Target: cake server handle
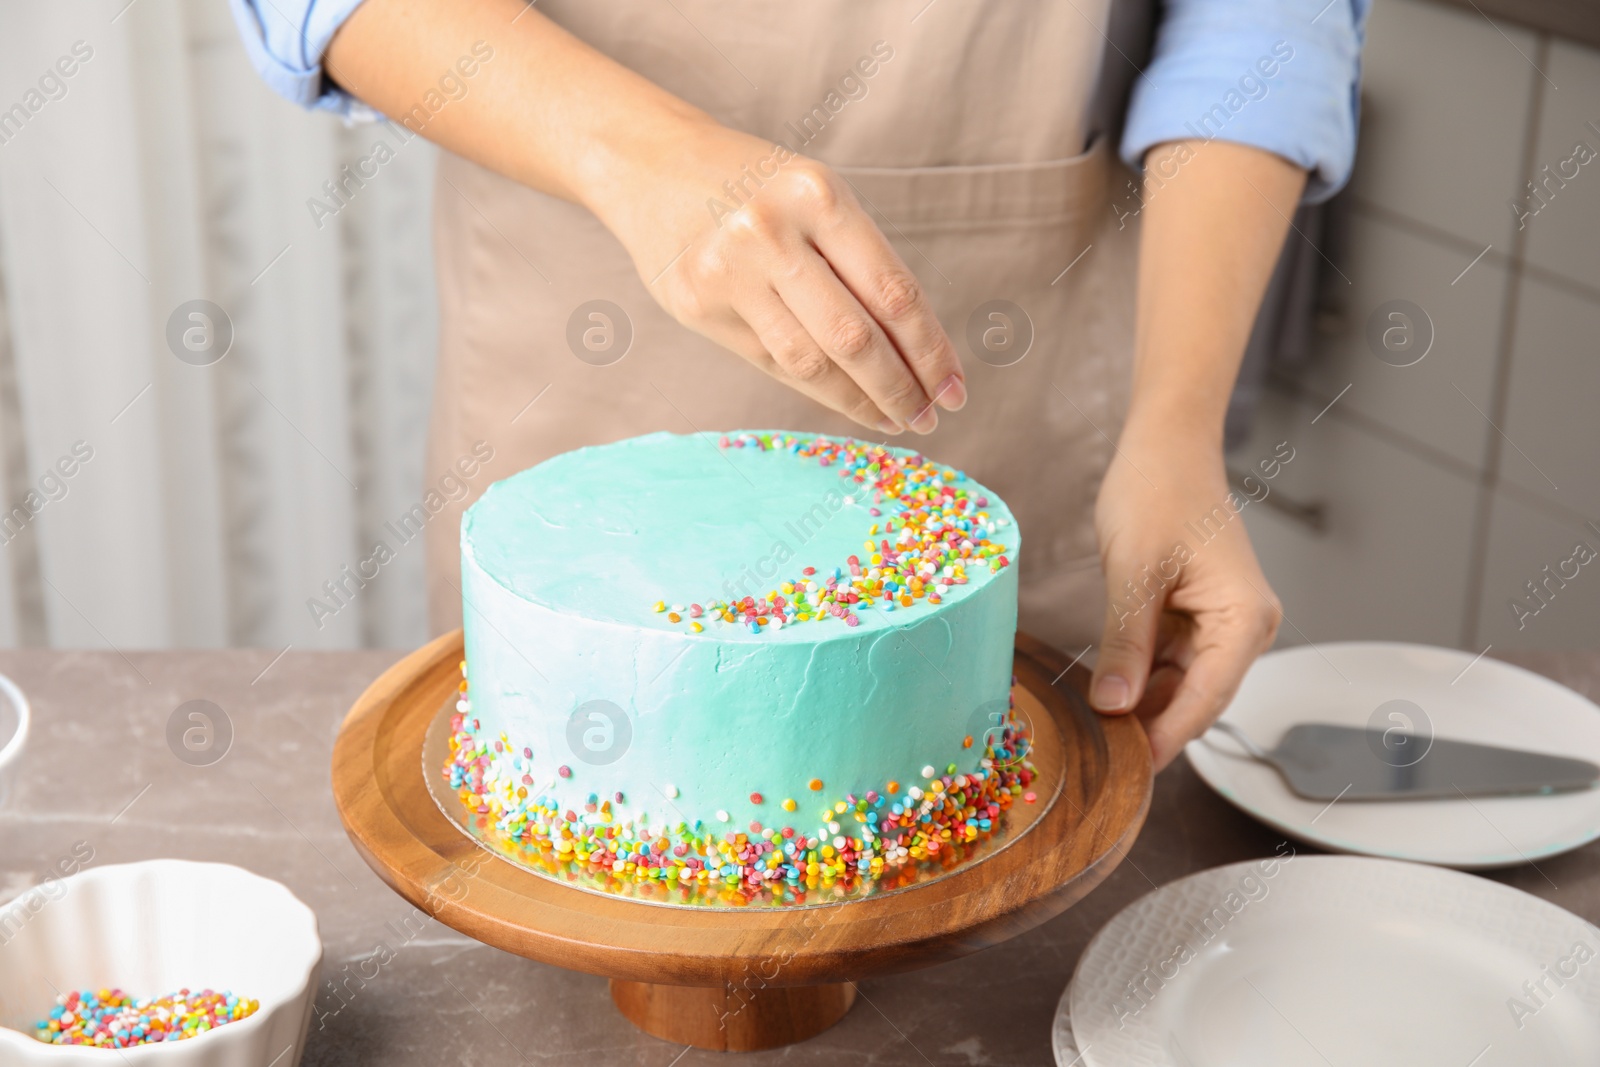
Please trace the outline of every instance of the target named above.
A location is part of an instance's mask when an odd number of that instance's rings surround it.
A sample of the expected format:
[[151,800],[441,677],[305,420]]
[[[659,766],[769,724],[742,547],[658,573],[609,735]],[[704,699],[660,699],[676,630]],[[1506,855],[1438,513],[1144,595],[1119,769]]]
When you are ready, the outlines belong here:
[[1236,741],[1252,758],[1269,763],[1275,763],[1271,754],[1262,748],[1241,729],[1234,724],[1219,720],[1212,724],[1212,728],[1220,731]]

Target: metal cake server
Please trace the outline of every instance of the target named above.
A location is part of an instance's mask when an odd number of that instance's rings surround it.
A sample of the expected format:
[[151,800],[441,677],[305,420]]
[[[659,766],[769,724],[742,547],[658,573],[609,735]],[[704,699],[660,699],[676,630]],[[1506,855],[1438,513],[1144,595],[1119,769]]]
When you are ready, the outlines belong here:
[[1273,750],[1265,750],[1236,725],[1219,720],[1212,726],[1234,740],[1252,757],[1275,767],[1296,794],[1311,800],[1394,800],[1537,794],[1593,788],[1600,783],[1600,766],[1584,760],[1412,734],[1319,723],[1299,724],[1289,729]]

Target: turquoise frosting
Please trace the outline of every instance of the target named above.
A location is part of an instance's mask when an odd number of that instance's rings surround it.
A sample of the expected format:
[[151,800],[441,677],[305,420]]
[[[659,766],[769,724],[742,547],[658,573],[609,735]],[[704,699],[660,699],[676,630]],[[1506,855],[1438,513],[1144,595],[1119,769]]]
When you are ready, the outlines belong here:
[[[503,737],[514,750],[531,749],[532,785],[580,809],[591,795],[610,800],[618,818],[742,829],[752,820],[816,833],[822,805],[896,781],[917,785],[923,767],[977,769],[984,731],[1007,704],[1016,619],[1018,531],[1010,512],[994,493],[960,475],[955,485],[987,500],[993,533],[1013,564],[993,573],[981,563],[969,566],[969,584],[947,588],[939,606],[922,601],[896,611],[862,608],[855,628],[832,618],[752,631],[706,617],[702,634],[653,610],[656,601],[684,605],[765,593],[812,565],[823,579],[852,554],[864,555],[868,528],[894,515],[838,470],[781,449],[722,448],[714,436],[657,434],[567,453],[491,486],[462,520],[462,575],[471,707],[485,737]],[[796,799],[797,813],[782,811],[783,798]]]

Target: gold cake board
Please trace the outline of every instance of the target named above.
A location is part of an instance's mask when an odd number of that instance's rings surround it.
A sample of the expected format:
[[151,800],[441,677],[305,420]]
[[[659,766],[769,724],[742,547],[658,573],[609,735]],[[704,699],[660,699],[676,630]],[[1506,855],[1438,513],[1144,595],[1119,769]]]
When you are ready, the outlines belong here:
[[750,1051],[804,1040],[841,1019],[855,999],[855,979],[910,970],[987,948],[1036,927],[1077,902],[1115,869],[1149,810],[1152,770],[1148,743],[1134,716],[1100,717],[1080,697],[1086,674],[1052,649],[1021,633],[1016,641],[1016,714],[1032,727],[1035,804],[1013,804],[999,846],[909,887],[815,907],[662,907],[626,896],[596,893],[496,856],[441,810],[424,778],[423,747],[461,679],[462,633],[457,629],[405,657],[380,676],[352,706],[334,747],[332,774],[336,803],[347,833],[364,860],[400,895],[441,922],[479,941],[531,959],[609,977],[614,1001],[627,1018],[656,1037],[711,1049]]

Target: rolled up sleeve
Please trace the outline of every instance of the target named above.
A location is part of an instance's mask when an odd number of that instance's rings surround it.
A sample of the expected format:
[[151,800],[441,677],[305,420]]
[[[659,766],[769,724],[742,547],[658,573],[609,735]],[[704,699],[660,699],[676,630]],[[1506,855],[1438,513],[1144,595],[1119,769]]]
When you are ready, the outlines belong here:
[[1150,147],[1175,140],[1221,140],[1250,145],[1276,154],[1309,171],[1305,202],[1317,203],[1333,195],[1348,180],[1355,152],[1361,51],[1369,0],[1318,0],[1167,0],[1150,63],[1134,86],[1121,146],[1122,159],[1137,170]]
[[367,118],[371,111],[335,85],[324,72],[323,56],[333,36],[362,0],[228,0],[252,64],[271,89],[287,99],[306,108],[332,111],[350,118]]

